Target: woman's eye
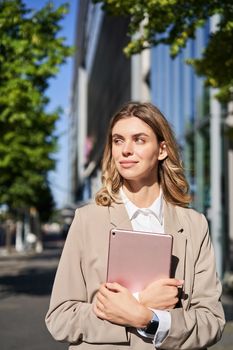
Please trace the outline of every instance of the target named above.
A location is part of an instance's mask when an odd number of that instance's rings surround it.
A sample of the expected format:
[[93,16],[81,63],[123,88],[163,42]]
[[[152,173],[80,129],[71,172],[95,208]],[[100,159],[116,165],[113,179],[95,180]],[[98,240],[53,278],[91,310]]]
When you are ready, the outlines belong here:
[[141,138],[136,138],[135,141],[137,144],[144,144],[145,142],[145,140]]
[[122,139],[116,138],[114,140],[113,138],[113,143],[117,145],[122,143],[124,141]]

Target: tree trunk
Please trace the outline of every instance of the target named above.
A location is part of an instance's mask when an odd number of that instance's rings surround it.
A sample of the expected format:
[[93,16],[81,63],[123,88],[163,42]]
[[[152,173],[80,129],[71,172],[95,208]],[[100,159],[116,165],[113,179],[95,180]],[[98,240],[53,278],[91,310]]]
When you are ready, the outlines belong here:
[[17,220],[16,225],[16,235],[15,248],[17,252],[22,252],[24,250],[23,233],[23,224],[22,220]]

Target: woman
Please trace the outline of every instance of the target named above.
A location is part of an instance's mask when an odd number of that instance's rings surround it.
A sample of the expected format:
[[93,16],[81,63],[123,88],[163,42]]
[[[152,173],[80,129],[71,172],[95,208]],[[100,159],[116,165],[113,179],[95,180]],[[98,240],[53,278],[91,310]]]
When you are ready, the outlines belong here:
[[[209,235],[207,222],[203,215],[187,207],[190,201],[188,189],[179,157],[178,148],[169,124],[159,110],[149,103],[137,103],[129,102],[113,118],[110,124],[103,158],[102,171],[103,188],[96,194],[96,203],[91,204],[77,210],[65,244],[55,279],[49,310],[46,317],[47,327],[56,340],[70,342],[70,349],[125,349],[144,350],[156,348],[169,349],[202,349],[215,343],[220,339],[225,323],[223,309],[220,301],[221,285],[216,275],[214,254]],[[116,283],[106,283],[109,232],[113,227],[146,231],[168,233],[173,235],[173,249],[172,278],[155,281],[134,296],[124,287]]]

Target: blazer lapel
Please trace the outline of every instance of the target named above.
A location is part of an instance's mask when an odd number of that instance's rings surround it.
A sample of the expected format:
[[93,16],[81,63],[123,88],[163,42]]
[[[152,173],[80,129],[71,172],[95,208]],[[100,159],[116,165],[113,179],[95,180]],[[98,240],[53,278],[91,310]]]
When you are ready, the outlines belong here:
[[117,227],[117,228],[133,230],[132,226],[131,222],[130,222],[128,214],[123,203],[118,204],[114,203],[109,208],[110,216],[110,220],[111,228]]
[[175,206],[171,205],[164,201],[164,232],[173,236],[172,262],[171,271],[171,277],[175,277],[179,279],[185,279],[185,270],[186,248],[187,240],[184,232],[184,228],[180,222],[177,214]]

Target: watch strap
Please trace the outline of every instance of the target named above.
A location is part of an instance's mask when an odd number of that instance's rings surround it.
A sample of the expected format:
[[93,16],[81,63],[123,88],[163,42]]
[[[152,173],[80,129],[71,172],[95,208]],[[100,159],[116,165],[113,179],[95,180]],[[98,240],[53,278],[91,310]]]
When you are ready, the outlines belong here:
[[155,335],[156,332],[158,328],[159,324],[159,320],[158,316],[154,313],[153,312],[153,316],[152,318],[145,328],[142,329],[146,334],[151,335]]

